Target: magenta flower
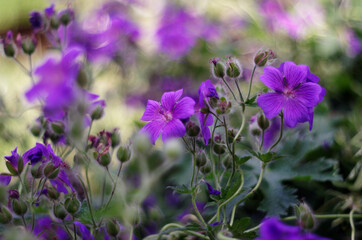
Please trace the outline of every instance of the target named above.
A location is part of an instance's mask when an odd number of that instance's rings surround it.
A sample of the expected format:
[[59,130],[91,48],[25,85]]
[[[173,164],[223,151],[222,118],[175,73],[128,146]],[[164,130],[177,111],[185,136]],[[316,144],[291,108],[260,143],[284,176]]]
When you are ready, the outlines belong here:
[[184,125],[180,119],[186,119],[194,114],[194,109],[195,101],[189,97],[185,97],[180,99],[183,92],[183,88],[179,90],[174,92],[167,92],[163,94],[161,99],[161,103],[152,100],[148,100],[145,112],[144,113],[140,120],[145,121],[151,121],[142,128],[141,131],[149,135],[152,143],[154,144],[161,133],[162,133],[162,141],[166,142],[165,141],[170,138],[177,137],[184,137],[186,130]]
[[329,239],[322,237],[309,233],[304,233],[301,228],[295,226],[291,226],[283,224],[282,222],[275,218],[266,218],[262,223],[260,230],[260,237],[254,240],[277,240],[275,239],[282,240],[329,240]]
[[286,62],[282,64],[280,69],[273,67],[266,67],[264,70],[264,74],[260,76],[260,80],[268,87],[275,91],[259,95],[256,103],[262,108],[267,118],[271,119],[275,117],[283,111],[285,122],[288,127],[295,127],[299,123],[310,121],[310,128],[312,127],[313,115],[313,109],[323,98],[323,88],[316,83],[318,77],[310,73],[308,66],[302,65],[296,65],[292,62]]
[[[219,99],[217,92],[214,86],[209,79],[208,81],[202,82],[198,91],[199,95],[199,109],[204,108],[206,107],[210,109],[209,102],[210,98],[215,98]],[[200,111],[199,113],[199,117],[200,125],[205,144],[206,145],[207,145],[209,140],[211,137],[211,133],[209,129],[209,128],[213,123],[213,118],[211,114],[207,114],[203,113]]]

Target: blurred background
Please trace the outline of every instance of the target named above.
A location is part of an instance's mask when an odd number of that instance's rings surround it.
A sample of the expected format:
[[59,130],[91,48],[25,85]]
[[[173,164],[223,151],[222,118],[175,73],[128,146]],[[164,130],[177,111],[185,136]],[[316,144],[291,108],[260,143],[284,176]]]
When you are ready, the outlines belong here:
[[[319,137],[317,142],[308,142],[313,151],[305,151],[303,157],[324,156],[337,161],[338,171],[345,181],[338,184],[317,185],[324,190],[332,189],[340,195],[360,194],[362,187],[361,159],[362,151],[362,0],[220,0],[176,1],[156,0],[93,1],[79,0],[70,1],[20,0],[0,0],[0,33],[3,39],[8,30],[12,30],[15,37],[18,32],[25,34],[30,34],[29,11],[41,11],[53,2],[57,11],[68,7],[74,9],[76,21],[84,32],[100,32],[108,26],[111,16],[120,13],[126,22],[122,38],[125,37],[112,56],[99,54],[92,62],[94,80],[90,89],[108,102],[104,118],[94,124],[93,133],[105,129],[119,128],[124,143],[145,124],[139,121],[148,99],[159,100],[163,92],[184,88],[184,94],[196,98],[200,82],[210,79],[215,83],[218,81],[211,76],[209,60],[214,57],[224,58],[232,56],[240,60],[243,67],[243,76],[240,80],[243,93],[247,89],[255,54],[260,48],[270,48],[277,56],[276,66],[285,61],[308,65],[313,73],[320,77],[320,85],[327,89],[327,94],[321,104],[315,109],[315,125],[311,135]],[[15,146],[19,146],[19,152],[23,152],[39,141],[30,134],[29,128],[39,114],[40,107],[25,100],[24,93],[32,86],[30,81],[13,60],[2,55],[0,63],[0,157],[7,156]],[[42,34],[37,34],[38,45],[33,57],[34,69],[38,66],[50,55],[55,54]],[[325,196],[316,195],[312,200],[314,208],[329,211],[335,202],[325,200]],[[264,88],[258,79],[263,72],[263,68],[258,68],[254,79],[256,84],[252,96]],[[183,181],[186,170],[178,174],[166,176],[168,182]],[[303,188],[296,182],[292,182],[293,186],[300,187],[299,193],[311,194],[316,186],[312,185]],[[330,236],[348,227],[348,223],[340,225],[335,222],[336,230],[328,230]],[[163,192],[159,197],[150,196],[149,206],[167,194]],[[25,55],[18,54],[16,58],[26,66],[28,63]],[[173,219],[178,213],[173,213],[166,216]],[[5,167],[1,162],[0,169]],[[156,146],[160,148],[160,141]]]

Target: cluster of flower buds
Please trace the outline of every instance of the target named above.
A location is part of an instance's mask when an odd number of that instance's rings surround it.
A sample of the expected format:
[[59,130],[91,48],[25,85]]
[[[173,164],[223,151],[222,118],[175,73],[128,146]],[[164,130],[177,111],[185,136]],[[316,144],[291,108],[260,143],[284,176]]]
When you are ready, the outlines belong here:
[[31,24],[34,31],[37,32],[45,32],[49,30],[50,29],[54,29],[54,30],[58,29],[61,25],[66,26],[70,24],[74,19],[74,14],[72,10],[70,9],[66,9],[57,13],[56,12],[54,8],[54,4],[53,4],[49,7],[44,9],[44,12],[39,12],[35,11],[30,13],[30,17],[29,20]]
[[225,146],[223,141],[221,135],[216,135],[214,138],[214,145],[213,149],[216,154],[221,155],[225,153]]
[[226,60],[222,60],[219,58],[214,58],[210,60],[211,71],[212,75],[216,78],[221,78],[221,79],[227,76],[230,78],[239,78],[242,74],[242,67],[240,63],[236,58],[229,56]]
[[65,143],[66,141],[66,134],[67,128],[66,124],[62,121],[59,120],[51,121],[43,116],[40,116],[33,124],[30,128],[31,133],[36,137],[41,137],[43,138],[43,142],[46,143],[50,140],[51,142],[55,144],[60,143]]
[[186,125],[186,131],[187,135],[191,137],[195,137],[199,135],[200,131],[200,127],[197,125],[192,121],[188,121]]
[[3,48],[5,56],[12,58],[15,57],[18,51],[18,48],[22,49],[22,53],[29,55],[33,54],[36,48],[37,44],[37,40],[34,34],[32,34],[29,36],[22,36],[21,33],[18,33],[14,42],[13,32],[11,30],[9,31],[8,31],[4,39],[2,39]]
[[216,111],[217,114],[221,115],[229,113],[232,107],[232,105],[230,101],[228,102],[225,97],[221,97],[217,102],[217,106]]
[[254,58],[254,64],[259,67],[264,67],[264,66],[272,64],[275,61],[276,57],[274,52],[270,49],[262,49],[258,51]]

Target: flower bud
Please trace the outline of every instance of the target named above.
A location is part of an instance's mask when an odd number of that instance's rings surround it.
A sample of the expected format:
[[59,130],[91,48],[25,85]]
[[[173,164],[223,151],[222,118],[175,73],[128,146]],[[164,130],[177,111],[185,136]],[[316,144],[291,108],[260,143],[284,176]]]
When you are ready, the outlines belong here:
[[218,58],[214,58],[210,60],[211,68],[212,75],[217,78],[223,78],[225,75],[225,66],[223,62]]
[[24,214],[27,212],[28,208],[26,204],[23,200],[19,199],[13,199],[12,202],[12,208],[15,213],[20,216],[26,215]]
[[1,224],[5,224],[10,223],[12,219],[12,215],[10,211],[4,206],[1,206],[0,204],[0,222]]
[[276,58],[274,52],[272,50],[268,49],[266,50],[262,49],[258,51],[254,59],[254,63],[259,67],[264,67],[266,65],[270,65],[275,59]]
[[263,130],[264,130],[268,129],[270,125],[270,121],[267,119],[263,113],[259,114],[258,113],[257,120],[258,126]]
[[65,129],[65,127],[64,123],[59,121],[56,121],[51,123],[51,127],[54,132],[54,133],[59,134],[59,135],[64,133]]
[[302,229],[311,230],[316,226],[316,221],[313,213],[309,206],[305,203],[300,203],[299,206],[295,206],[296,215],[298,223]]
[[30,130],[33,135],[33,136],[38,137],[39,137],[41,132],[42,128],[40,124],[37,123],[35,124],[34,125],[30,127]]
[[67,26],[72,20],[73,22],[74,17],[74,13],[73,12],[71,9],[66,9],[62,11],[59,14],[59,19],[61,24],[65,26]]
[[232,106],[231,102],[226,102],[228,101],[224,98],[226,97],[221,97],[217,104],[217,107],[216,112],[220,115],[224,114],[229,113]]
[[36,163],[36,164],[32,166],[31,171],[32,176],[35,178],[41,178],[43,175],[43,166],[42,162],[40,162]]
[[80,87],[85,88],[87,86],[88,82],[88,77],[87,73],[84,68],[81,68],[78,73],[77,79],[77,83]]
[[200,150],[197,154],[195,159],[196,161],[196,166],[199,168],[205,166],[207,162],[207,157],[204,150]]
[[19,174],[16,168],[15,169],[13,165],[12,167],[12,164],[8,161],[5,162],[7,168],[11,174],[16,175],[18,175]]
[[13,189],[8,191],[9,197],[9,198],[14,199],[19,199],[19,194],[18,190]]
[[60,169],[59,167],[53,166],[55,165],[51,162],[49,162],[49,164],[48,162],[44,168],[43,172],[46,178],[50,179],[54,179],[58,176]]
[[112,148],[114,148],[120,144],[121,140],[120,134],[118,129],[114,129],[112,132],[111,138],[111,142]]
[[195,124],[194,122],[190,121],[186,124],[186,132],[190,137],[194,137],[198,136],[198,135],[200,132],[200,127]]
[[106,229],[107,233],[113,237],[116,237],[118,234],[120,230],[120,229],[119,225],[115,219],[108,219],[106,222]]
[[123,146],[121,145],[118,149],[117,154],[117,158],[120,162],[124,163],[128,161],[130,159],[131,155],[131,151],[129,147],[130,146]]
[[97,120],[101,118],[102,118],[102,117],[104,114],[104,106],[103,106],[100,104],[98,104],[92,112],[91,115],[92,120]]
[[[228,142],[231,143],[233,142],[235,137],[236,137],[236,130],[232,129],[228,129],[227,136]],[[236,140],[236,142],[240,142],[241,138],[241,136],[239,135]]]
[[30,17],[29,20],[32,26],[33,30],[37,32],[45,30],[46,26],[44,19],[41,13],[35,11],[30,13]]
[[171,160],[176,160],[180,157],[182,156],[183,152],[183,145],[176,139],[169,139],[164,145],[164,152],[167,158]]
[[225,169],[229,169],[232,165],[232,158],[231,157],[227,157],[223,159],[222,163]]
[[12,31],[8,31],[6,35],[5,39],[2,40],[4,49],[4,52],[7,57],[14,57],[16,53],[17,48],[15,42],[14,44],[13,35]]
[[18,174],[21,174],[23,170],[24,166],[24,164],[22,156],[19,156],[18,161],[17,168]]
[[54,204],[53,212],[55,216],[56,217],[62,220],[64,220],[65,219],[67,215],[67,211],[66,210],[62,204]]
[[64,204],[65,208],[68,212],[69,213],[72,215],[76,213],[80,208],[80,204],[79,200],[75,197],[70,197],[66,199]]
[[211,171],[211,166],[208,164],[206,164],[206,165],[200,168],[200,171],[205,175],[209,174]]
[[37,43],[37,41],[34,35],[30,36],[32,37],[25,37],[25,38],[21,40],[21,46],[24,53],[30,55],[33,53],[34,53]]
[[237,78],[241,76],[242,72],[242,68],[240,63],[237,59],[230,57],[229,58],[226,64],[227,64],[227,68],[226,72],[229,77],[233,78]]
[[225,153],[225,147],[223,143],[222,142],[221,136],[218,136],[218,135],[214,137],[214,142],[213,146],[214,145],[213,149],[215,153],[220,155]]
[[134,149],[137,153],[144,154],[149,154],[150,149],[151,151],[152,146],[148,136],[145,134],[138,134],[134,139],[134,143],[133,145]]
[[59,198],[60,194],[54,187],[51,187],[47,188],[47,194],[50,199],[57,200]]
[[58,16],[55,15],[51,17],[50,22],[50,27],[55,30],[56,30],[58,29],[60,25],[60,21],[58,17]]
[[106,167],[110,164],[111,160],[111,156],[109,152],[107,152],[105,153],[100,155],[99,162],[102,166]]

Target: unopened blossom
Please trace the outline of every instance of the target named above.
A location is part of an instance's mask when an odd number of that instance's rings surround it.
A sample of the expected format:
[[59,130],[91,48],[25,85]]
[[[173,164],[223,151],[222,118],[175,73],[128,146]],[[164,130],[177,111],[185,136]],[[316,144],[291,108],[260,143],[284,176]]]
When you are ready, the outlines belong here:
[[[200,109],[204,108],[208,108],[210,110],[211,108],[209,103],[210,99],[214,98],[219,99],[217,92],[214,85],[212,84],[210,80],[208,80],[202,83],[201,83],[200,87],[198,91],[199,95],[199,107]],[[200,110],[198,118],[199,116],[200,125],[205,144],[206,145],[207,145],[209,140],[211,137],[211,133],[209,128],[213,123],[213,118],[211,113],[207,114],[203,113]]]
[[183,89],[173,92],[167,92],[162,95],[161,102],[159,102],[152,100],[148,100],[145,112],[144,113],[140,120],[145,121],[151,121],[144,126],[140,131],[148,134],[153,144],[155,143],[160,134],[162,134],[162,141],[166,142],[165,141],[171,138],[176,137],[182,137],[185,135],[186,129],[181,119],[186,119],[194,114],[194,109],[195,101],[189,97],[181,98],[183,91]]
[[329,240],[329,239],[322,237],[309,233],[304,233],[302,229],[298,227],[294,226],[291,226],[284,224],[276,218],[272,217],[274,218],[268,218],[263,220],[260,230],[260,237],[254,240],[277,240],[275,239],[282,240]]
[[[280,130],[280,122],[279,118],[276,117],[270,121],[270,126],[266,129],[264,133],[264,137],[263,148],[267,149],[276,141],[278,134]],[[260,139],[260,143],[262,140],[262,129],[258,126],[257,121],[257,115],[255,115],[250,118],[250,123],[249,127],[250,131],[250,134],[255,136]]]
[[296,65],[292,62],[284,62],[279,69],[274,67],[269,66],[264,69],[264,74],[260,76],[260,80],[268,87],[275,91],[273,92],[265,93],[260,95],[257,100],[257,104],[262,108],[266,117],[270,119],[274,118],[282,112],[287,126],[293,128],[299,123],[309,121],[312,128],[313,114],[313,109],[323,98],[323,88],[315,82],[316,80],[315,75],[311,74],[308,67],[304,65]]

